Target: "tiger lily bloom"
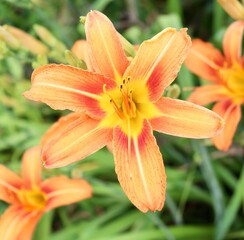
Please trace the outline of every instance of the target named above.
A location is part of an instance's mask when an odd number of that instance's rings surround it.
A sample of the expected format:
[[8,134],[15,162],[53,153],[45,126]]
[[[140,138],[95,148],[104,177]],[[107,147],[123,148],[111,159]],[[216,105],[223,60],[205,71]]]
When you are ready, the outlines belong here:
[[219,3],[225,10],[230,16],[237,20],[244,20],[244,1],[242,0],[241,1],[237,0],[218,0]]
[[182,137],[201,138],[206,138],[214,136],[220,132],[223,126],[223,120],[216,114],[200,106],[184,101],[162,97],[163,92],[175,78],[186,56],[191,45],[191,41],[184,28],[179,31],[169,27],[151,39],[142,43],[137,51],[135,58],[130,63],[126,56],[117,32],[108,18],[98,11],[91,11],[86,18],[85,25],[87,44],[92,71],[87,71],[69,66],[61,65],[47,65],[35,70],[32,76],[32,85],[30,90],[24,94],[29,99],[43,102],[55,109],[68,109],[76,112],[62,118],[52,126],[43,138],[42,147],[42,156],[45,166],[49,168],[56,167],[61,167],[82,159],[105,146],[112,146],[112,150],[115,160],[115,169],[120,183],[124,191],[133,204],[143,212],[161,210],[165,202],[166,179],[162,156],[153,135],[153,130]]
[[223,132],[212,139],[216,147],[220,150],[227,151],[232,144],[232,140],[237,128],[239,122],[241,118],[241,106],[244,102],[244,57],[241,56],[242,50],[242,41],[244,26],[244,21],[236,21],[229,26],[224,36],[223,43],[223,47],[224,55],[211,44],[198,39],[193,40],[193,46],[186,60],[186,65],[192,72],[205,79],[211,82],[211,84],[197,87],[195,91],[190,95],[189,100],[200,105],[205,105],[212,102],[217,102],[213,107],[213,111],[223,117],[226,123]]
[[0,219],[0,232],[1,240],[30,240],[38,221],[44,213],[60,206],[67,205],[91,197],[92,190],[90,185],[85,180],[77,179],[69,179],[65,176],[54,177],[43,181],[41,179],[41,170],[40,147],[35,147],[28,150],[24,155],[22,161],[22,170],[21,172],[22,178],[4,166],[0,164],[0,199],[10,204],[10,206],[3,214]]

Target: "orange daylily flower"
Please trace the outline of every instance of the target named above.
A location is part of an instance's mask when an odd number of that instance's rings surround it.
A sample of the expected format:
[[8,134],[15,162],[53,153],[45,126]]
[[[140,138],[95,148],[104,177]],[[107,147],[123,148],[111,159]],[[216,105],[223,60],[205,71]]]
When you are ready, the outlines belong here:
[[85,26],[89,56],[93,72],[63,65],[47,65],[35,70],[32,76],[32,85],[30,90],[23,95],[30,99],[44,102],[55,109],[68,109],[75,112],[59,120],[44,136],[42,144],[42,157],[46,167],[60,167],[72,163],[89,155],[107,145],[112,145],[115,159],[115,169],[120,183],[124,191],[133,204],[143,212],[161,210],[165,202],[166,179],[162,156],[153,135],[153,130],[177,136],[195,138],[206,138],[214,136],[220,132],[223,126],[223,120],[218,115],[207,109],[189,102],[162,97],[163,90],[175,79],[191,45],[191,41],[184,28],[179,31],[169,27],[151,39],[142,43],[132,61],[128,61],[117,33],[113,25],[107,17],[98,11],[91,11],[86,18]]
[[193,46],[189,55],[186,61],[186,66],[193,72],[199,76],[211,82],[212,84],[199,87],[191,94],[189,100],[200,105],[204,105],[213,102],[218,102],[214,105],[213,110],[225,119],[226,124],[223,132],[212,139],[216,147],[220,150],[227,151],[232,144],[232,140],[241,117],[241,106],[244,102],[244,58],[241,54],[243,32],[244,28],[244,21],[236,21],[230,25],[225,34],[223,41],[223,45],[224,55],[212,45],[201,40],[197,39],[193,41]]
[[77,179],[69,179],[65,176],[54,177],[43,181],[41,179],[41,170],[40,147],[33,147],[24,154],[22,161],[22,170],[21,172],[22,178],[4,166],[0,164],[0,200],[3,200],[11,205],[3,214],[0,219],[0,232],[1,240],[30,240],[38,221],[44,213],[57,207],[70,204],[91,197],[92,191],[91,187],[85,180]]
[[225,10],[230,16],[237,20],[244,20],[244,1],[242,0],[242,2],[238,0],[218,0],[219,3]]

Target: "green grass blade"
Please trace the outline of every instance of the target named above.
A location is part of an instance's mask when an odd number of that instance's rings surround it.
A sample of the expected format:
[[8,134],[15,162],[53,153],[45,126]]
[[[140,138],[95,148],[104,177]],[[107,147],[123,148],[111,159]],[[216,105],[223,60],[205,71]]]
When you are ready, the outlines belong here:
[[214,167],[215,171],[219,178],[220,179],[227,185],[232,189],[235,189],[237,181],[235,177],[229,169],[221,164],[222,163],[218,163],[214,164]]
[[226,17],[226,16],[225,12],[221,6],[217,1],[213,1],[213,6],[214,4],[213,8],[214,12],[213,10],[213,32],[214,34],[222,28],[225,24],[224,25]]
[[223,216],[224,208],[224,202],[223,193],[213,168],[212,163],[206,148],[198,141],[192,141],[195,152],[199,155],[197,156],[201,159],[201,163],[200,166],[202,174],[209,189],[211,193],[213,205],[215,213],[215,220],[217,224],[220,222]]
[[154,222],[157,227],[158,225],[159,230],[161,230],[163,234],[165,234],[166,239],[169,240],[175,240],[175,238],[169,229],[159,217],[157,212],[153,213],[151,212],[146,213],[146,215]]
[[195,85],[194,79],[193,75],[187,67],[183,64],[178,75],[177,79],[177,83],[180,85],[181,89],[181,98],[185,100],[186,99],[188,98],[192,91],[192,89]]
[[180,0],[168,0],[166,3],[166,8],[168,13],[175,13],[179,15],[181,18],[182,16],[182,5]]
[[50,238],[51,228],[54,213],[52,210],[44,215],[43,216],[38,224],[36,229],[35,232],[33,239],[36,240],[43,239],[48,240],[52,239]]
[[234,221],[236,217],[238,210],[239,209],[244,197],[244,193],[243,189],[244,183],[244,168],[243,166],[242,170],[239,181],[238,180],[234,194],[230,200],[223,217],[220,223],[217,228],[216,237],[217,240],[221,240],[224,239],[224,238]]
[[166,205],[169,209],[171,213],[172,217],[177,225],[179,225],[183,223],[183,218],[181,213],[174,200],[169,193],[168,191],[166,194]]

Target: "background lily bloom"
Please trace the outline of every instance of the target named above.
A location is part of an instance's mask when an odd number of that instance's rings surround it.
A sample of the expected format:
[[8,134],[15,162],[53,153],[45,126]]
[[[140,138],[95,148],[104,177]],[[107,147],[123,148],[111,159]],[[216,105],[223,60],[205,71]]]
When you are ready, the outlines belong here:
[[216,147],[221,150],[227,151],[232,143],[232,140],[241,117],[241,106],[244,102],[244,57],[241,56],[242,50],[242,41],[244,26],[244,21],[237,21],[230,25],[225,34],[223,42],[224,57],[220,51],[215,48],[210,44],[198,39],[194,40],[192,49],[186,61],[186,66],[193,72],[203,78],[211,82],[213,84],[199,87],[192,93],[189,99],[191,101],[198,104],[203,105],[213,102],[217,102],[212,109],[225,119],[226,124],[222,133],[212,139]]
[[103,147],[112,143],[115,160],[115,167],[118,179],[124,191],[133,204],[143,212],[161,210],[165,202],[166,178],[162,157],[153,134],[152,130],[183,137],[200,138],[212,137],[219,133],[223,126],[223,121],[218,115],[202,107],[184,101],[162,97],[163,92],[175,78],[186,56],[191,45],[190,39],[184,28],[178,32],[172,28],[168,28],[161,32],[151,39],[141,44],[134,59],[130,63],[127,59],[118,35],[113,25],[107,17],[98,11],[91,11],[86,18],[85,26],[90,62],[92,66],[93,72],[63,65],[49,65],[41,67],[33,72],[31,89],[23,95],[30,99],[44,102],[55,109],[68,109],[75,112],[61,119],[51,127],[43,139],[42,148],[42,157],[46,167],[61,167],[84,158]]
[[242,0],[242,2],[238,0],[218,0],[218,1],[220,4],[230,16],[237,20],[244,20],[244,1]]
[[91,197],[92,192],[92,188],[85,180],[75,179],[69,179],[65,176],[54,177],[43,181],[41,179],[41,172],[40,147],[35,147],[28,150],[24,155],[22,161],[22,173],[21,171],[22,178],[4,166],[0,164],[0,199],[10,204],[10,206],[0,218],[0,232],[1,240],[31,240],[33,232],[38,221],[45,212],[57,207],[70,204]]

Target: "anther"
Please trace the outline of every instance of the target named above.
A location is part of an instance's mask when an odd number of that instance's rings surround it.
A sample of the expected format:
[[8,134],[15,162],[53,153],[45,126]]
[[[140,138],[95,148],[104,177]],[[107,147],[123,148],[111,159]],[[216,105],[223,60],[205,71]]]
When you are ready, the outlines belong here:
[[103,87],[103,92],[106,93],[107,93],[106,86],[106,84],[104,84]]

